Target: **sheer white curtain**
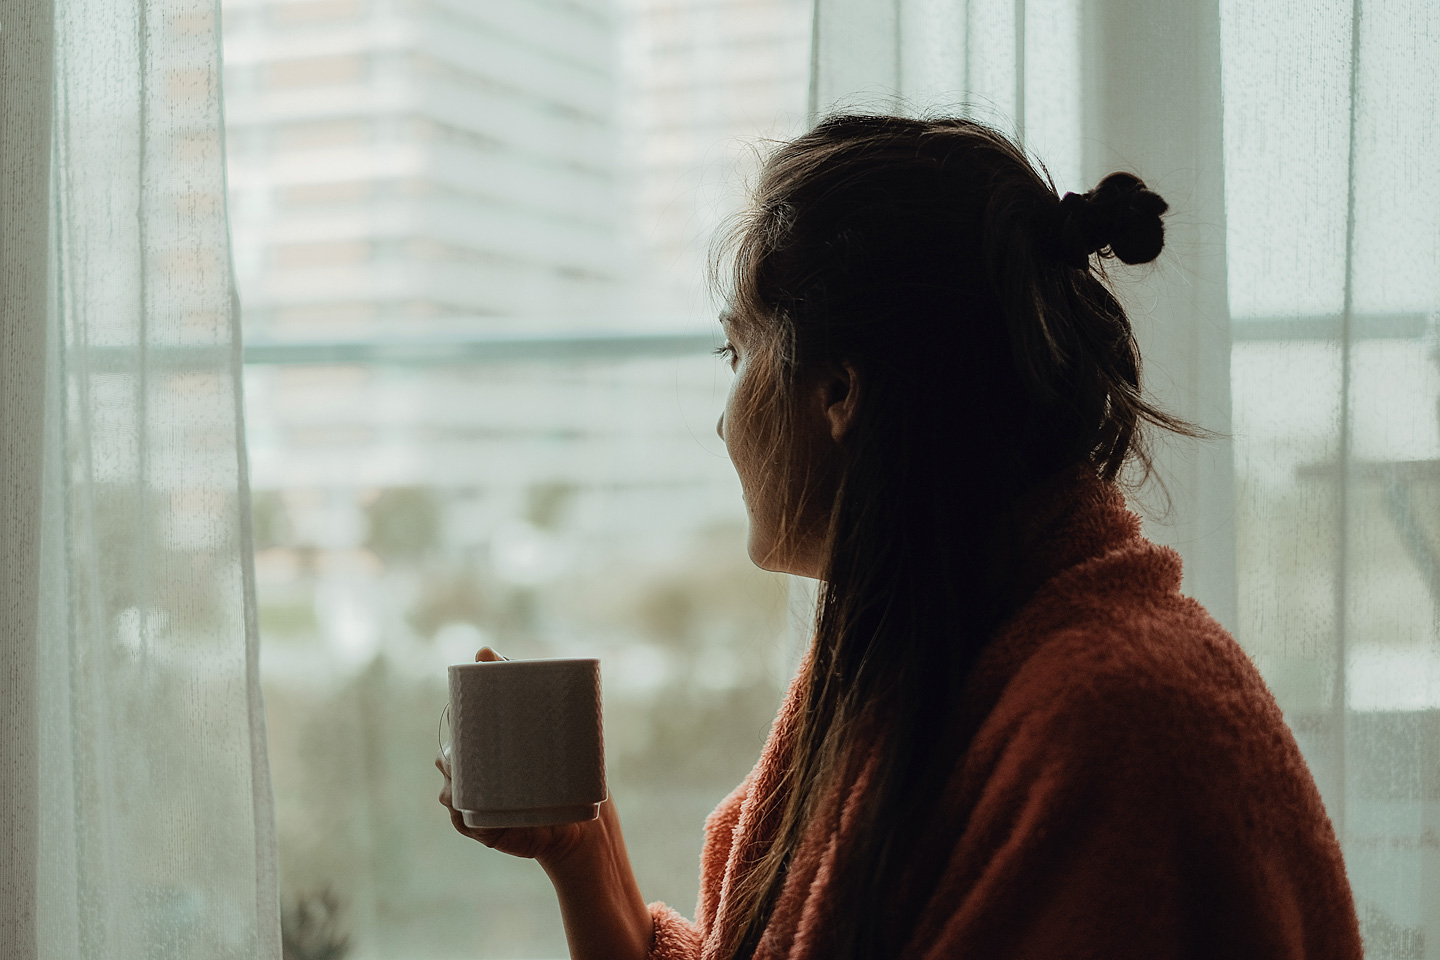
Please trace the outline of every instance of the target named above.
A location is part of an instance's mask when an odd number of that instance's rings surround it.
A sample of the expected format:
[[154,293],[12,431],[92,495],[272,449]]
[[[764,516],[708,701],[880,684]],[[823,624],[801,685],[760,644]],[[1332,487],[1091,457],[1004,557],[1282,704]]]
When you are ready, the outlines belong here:
[[1130,307],[1145,356],[1149,388],[1170,410],[1233,439],[1163,444],[1158,461],[1172,507],[1152,488],[1141,493],[1151,536],[1182,551],[1188,589],[1233,631],[1266,676],[1311,764],[1345,848],[1369,957],[1440,959],[1440,340],[1440,7],[1427,0],[1096,0],[817,0],[811,107],[966,113],[1017,133],[1066,190],[1086,190],[1112,169],[1133,170],[1170,201],[1166,252],[1154,267],[1116,271],[1118,291]]
[[222,143],[218,8],[201,0],[2,0],[0,11],[3,76],[3,276],[3,379],[0,383],[0,562],[4,671],[0,829],[0,952],[7,958],[280,957],[273,820],[259,689],[245,462],[241,428],[237,313],[230,274]]

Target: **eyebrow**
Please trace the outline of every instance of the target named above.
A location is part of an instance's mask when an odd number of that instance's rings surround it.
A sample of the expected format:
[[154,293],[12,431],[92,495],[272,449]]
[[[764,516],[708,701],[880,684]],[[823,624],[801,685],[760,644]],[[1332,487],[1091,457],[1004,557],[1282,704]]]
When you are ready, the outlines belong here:
[[731,322],[733,318],[733,313],[727,309],[718,313],[718,321],[723,326]]

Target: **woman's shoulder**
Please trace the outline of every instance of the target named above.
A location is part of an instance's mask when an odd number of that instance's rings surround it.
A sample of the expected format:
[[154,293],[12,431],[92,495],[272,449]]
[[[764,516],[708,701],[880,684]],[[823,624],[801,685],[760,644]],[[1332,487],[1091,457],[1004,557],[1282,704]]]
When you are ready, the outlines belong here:
[[[942,812],[949,859],[915,939],[928,955],[1014,955],[1015,930],[1024,930],[1036,956],[1062,955],[1064,944],[1083,943],[1086,956],[1300,955],[1359,956],[1342,858],[1318,793],[1274,700],[1239,645],[1202,606],[1179,592],[1178,561],[1169,550],[1139,540],[1077,565],[1041,588],[987,650],[967,691],[987,705],[957,767]],[[1300,930],[1321,931],[1325,952],[1310,951],[1314,937]]]
[[1089,769],[1155,769],[1183,779],[1221,776],[1234,780],[1265,780],[1278,768],[1305,768],[1275,700],[1257,670],[1231,634],[1196,601],[1180,592],[1180,560],[1171,550],[1138,538],[1122,548],[1073,568],[1042,587],[996,639],[977,668],[973,692],[988,708],[974,746],[1012,750],[1026,743],[1043,752],[1064,751],[1069,761]]
[[1040,583],[1000,628],[983,659],[1006,673],[1016,673],[1023,667],[1032,671],[1063,660],[1067,671],[1081,670],[1087,674],[1132,676],[1137,672],[1157,672],[1157,679],[1172,676],[1176,679],[1205,662],[1233,667],[1249,661],[1232,636],[1199,602],[1181,592],[1182,562],[1178,552],[1145,539],[1137,532],[1106,545],[1105,549],[1076,557]]
[[963,700],[963,728],[976,733],[967,763],[1001,748],[1012,751],[1031,744],[1039,753],[1063,751],[1066,759],[1095,770],[1117,763],[1123,752],[1148,757],[1157,768],[1184,762],[1194,769],[1203,757],[1214,766],[1239,763],[1252,754],[1244,748],[1259,742],[1299,760],[1274,698],[1238,643],[1199,603],[1183,594],[1180,554],[1143,537],[1141,517],[1129,509],[1121,489],[1080,465],[1036,489],[1017,510],[1019,555],[1015,563],[1013,611],[982,653],[970,675]]

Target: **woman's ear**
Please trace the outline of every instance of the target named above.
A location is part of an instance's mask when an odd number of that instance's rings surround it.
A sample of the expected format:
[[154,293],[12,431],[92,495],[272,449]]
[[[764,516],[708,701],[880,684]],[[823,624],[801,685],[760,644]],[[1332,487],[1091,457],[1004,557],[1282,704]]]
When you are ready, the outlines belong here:
[[860,378],[854,365],[847,360],[828,369],[821,379],[819,385],[820,399],[832,440],[838,443],[844,439],[855,421],[862,392]]

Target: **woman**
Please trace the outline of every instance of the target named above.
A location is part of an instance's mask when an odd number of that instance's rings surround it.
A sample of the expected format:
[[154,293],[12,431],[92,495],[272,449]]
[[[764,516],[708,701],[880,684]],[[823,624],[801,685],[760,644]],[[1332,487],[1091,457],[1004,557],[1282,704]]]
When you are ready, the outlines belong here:
[[1128,463],[1148,470],[1141,428],[1196,432],[1143,400],[1133,331],[1093,255],[1143,264],[1161,252],[1165,203],[1133,176],[1114,173],[1089,194],[1060,197],[1010,140],[973,121],[839,116],[776,150],[763,169],[752,208],[737,230],[725,352],[736,373],[719,429],[742,482],[750,520],[749,554],[762,567],[822,580],[815,638],[754,771],[707,821],[699,915],[693,925],[660,903],[647,907],[636,888],[612,803],[594,823],[519,831],[458,830],[498,850],[539,860],[558,891],[572,957],[634,960],[915,957],[1360,958],[1358,927],[1339,849],[1311,777],[1271,695],[1233,638],[1180,590],[1179,557],[1143,539],[1114,482]]

